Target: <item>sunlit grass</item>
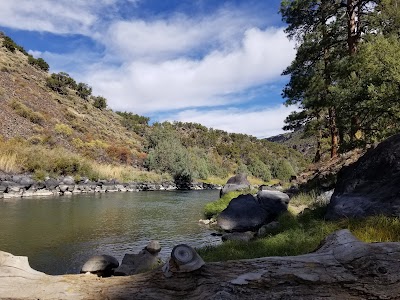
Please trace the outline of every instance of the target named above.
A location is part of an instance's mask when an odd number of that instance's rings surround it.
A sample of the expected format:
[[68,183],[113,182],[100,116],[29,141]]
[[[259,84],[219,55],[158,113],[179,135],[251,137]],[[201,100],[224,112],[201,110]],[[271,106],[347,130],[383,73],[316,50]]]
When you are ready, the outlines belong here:
[[[380,215],[361,219],[344,219],[336,221],[327,221],[323,219],[327,208],[316,201],[316,193],[309,195],[300,195],[297,201],[303,205],[306,203],[310,204],[310,209],[303,212],[297,215],[289,211],[283,214],[278,218],[279,228],[271,230],[267,233],[267,236],[253,241],[247,242],[229,241],[217,246],[209,246],[197,250],[204,260],[209,262],[214,261],[220,261],[255,258],[270,256],[288,256],[305,254],[313,251],[317,249],[323,239],[335,231],[342,229],[348,229],[360,240],[366,242],[400,242],[400,219],[395,217],[389,217]],[[222,201],[230,203],[228,197]]]

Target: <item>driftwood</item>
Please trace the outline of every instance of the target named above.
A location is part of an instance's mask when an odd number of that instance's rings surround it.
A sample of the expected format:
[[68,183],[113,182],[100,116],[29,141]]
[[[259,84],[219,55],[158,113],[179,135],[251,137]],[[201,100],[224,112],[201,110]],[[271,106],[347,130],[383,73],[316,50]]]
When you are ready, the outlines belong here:
[[346,230],[341,230],[329,236],[315,252],[304,255],[288,257],[270,257],[246,260],[210,263],[191,273],[175,273],[169,278],[165,277],[160,268],[144,274],[122,277],[99,278],[94,275],[69,275],[51,276],[31,269],[26,257],[19,257],[0,251],[0,299],[7,299],[400,299],[400,243],[362,243]]

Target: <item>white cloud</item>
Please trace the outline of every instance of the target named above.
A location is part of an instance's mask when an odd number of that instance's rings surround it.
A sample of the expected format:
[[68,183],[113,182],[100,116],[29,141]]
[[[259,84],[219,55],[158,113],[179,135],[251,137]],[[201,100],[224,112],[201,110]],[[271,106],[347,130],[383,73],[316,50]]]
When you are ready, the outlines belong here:
[[293,111],[298,109],[294,106],[285,107],[281,105],[275,107],[267,108],[263,108],[259,110],[246,110],[234,108],[221,109],[208,111],[202,111],[194,109],[190,110],[186,110],[167,117],[163,120],[174,121],[190,122],[199,123],[205,126],[230,132],[249,134],[261,138],[268,137],[283,133],[284,119]]
[[230,10],[222,9],[209,16],[205,17],[190,17],[183,15],[176,15],[167,19],[160,19],[152,21],[141,20],[119,21],[112,24],[109,29],[106,36],[99,36],[100,41],[107,45],[108,50],[121,57],[132,59],[148,59],[153,60],[171,58],[175,58],[180,55],[186,56],[192,52],[201,49],[230,48],[237,46],[237,42],[241,37],[244,31],[255,26],[261,25],[262,21],[260,17],[250,16],[244,12],[240,13],[235,10]]
[[[272,83],[278,79],[282,71],[290,62],[294,56],[294,51],[292,43],[288,41],[282,29],[273,28],[264,30],[256,28],[250,28],[243,33],[238,47],[233,48],[213,50],[200,59],[193,59],[183,56],[181,58],[150,61],[131,58],[119,67],[103,65],[95,65],[87,74],[86,81],[92,84],[95,92],[108,98],[111,106],[117,109],[146,113],[157,111],[195,107],[223,105],[237,100],[234,95],[246,89],[262,84]],[[180,48],[173,51],[179,52]]]
[[77,33],[90,35],[93,27],[99,19],[99,14],[106,9],[109,9],[118,2],[123,0],[46,0],[27,0],[9,1],[0,1],[0,25],[2,26],[31,31],[44,31],[59,34]]

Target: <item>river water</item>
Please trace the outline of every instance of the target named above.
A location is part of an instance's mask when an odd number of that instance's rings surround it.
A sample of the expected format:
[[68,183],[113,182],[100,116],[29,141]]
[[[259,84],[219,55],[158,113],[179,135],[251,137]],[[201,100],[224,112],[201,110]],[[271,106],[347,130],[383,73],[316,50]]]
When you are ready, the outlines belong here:
[[185,243],[195,247],[199,247],[219,243],[220,237],[211,236],[211,232],[206,226],[197,224],[201,217],[205,203],[217,199],[220,191],[160,191],[124,193],[89,194],[48,198],[12,199],[0,200],[0,250],[17,255],[28,256],[30,264],[34,269],[53,275],[79,272],[82,265],[90,256],[98,254],[109,254],[121,261],[125,253],[137,253],[146,246],[149,240],[159,240],[162,246],[161,257],[166,259],[174,246],[180,243]]

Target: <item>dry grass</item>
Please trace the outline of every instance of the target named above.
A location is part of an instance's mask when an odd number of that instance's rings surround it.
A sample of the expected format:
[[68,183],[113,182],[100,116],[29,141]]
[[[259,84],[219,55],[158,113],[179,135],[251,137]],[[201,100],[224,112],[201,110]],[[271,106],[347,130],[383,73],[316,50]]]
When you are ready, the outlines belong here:
[[20,172],[20,167],[17,160],[17,155],[14,153],[3,153],[1,154],[0,155],[0,170],[2,170],[8,173],[16,173]]

